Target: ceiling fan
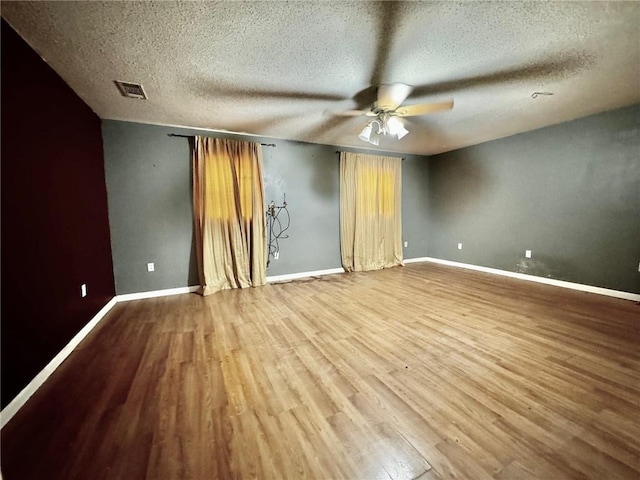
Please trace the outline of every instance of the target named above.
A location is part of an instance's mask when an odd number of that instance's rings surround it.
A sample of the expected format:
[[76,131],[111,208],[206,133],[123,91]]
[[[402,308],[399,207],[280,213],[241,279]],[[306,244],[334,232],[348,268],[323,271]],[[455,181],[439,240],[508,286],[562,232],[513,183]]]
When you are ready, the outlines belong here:
[[[392,135],[400,139],[409,133],[398,117],[420,116],[442,111],[453,109],[454,104],[453,100],[437,103],[427,103],[402,106],[402,104],[413,90],[412,86],[399,83],[380,85],[377,89],[377,99],[368,110],[349,110],[331,113],[340,116],[359,116],[376,117],[367,124],[359,135],[360,139],[377,146],[381,136]],[[373,130],[375,125],[377,129]]]

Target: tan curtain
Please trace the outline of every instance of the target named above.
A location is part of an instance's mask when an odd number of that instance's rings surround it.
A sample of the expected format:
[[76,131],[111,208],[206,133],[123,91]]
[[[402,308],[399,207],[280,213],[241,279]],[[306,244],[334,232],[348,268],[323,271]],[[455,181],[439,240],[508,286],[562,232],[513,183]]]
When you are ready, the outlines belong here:
[[262,152],[259,144],[240,141],[196,136],[193,163],[193,184],[195,231],[199,273],[201,286],[200,293],[206,295],[225,289],[264,285],[266,281],[266,257],[265,220],[263,213],[264,197],[262,178]]
[[401,214],[401,158],[354,153],[340,152],[340,214],[342,263],[345,271],[361,271],[382,269],[403,264]]

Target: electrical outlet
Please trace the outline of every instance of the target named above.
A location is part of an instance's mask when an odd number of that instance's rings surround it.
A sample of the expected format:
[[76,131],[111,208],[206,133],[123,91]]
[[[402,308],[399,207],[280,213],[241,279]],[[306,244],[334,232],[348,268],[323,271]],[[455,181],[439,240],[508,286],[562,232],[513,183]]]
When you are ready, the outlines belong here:
[[153,262],[149,262],[151,263],[147,263],[147,268],[148,272],[154,272],[155,270],[155,266]]
[[274,260],[278,260],[279,258],[279,251],[276,251],[273,256]]
[[87,284],[82,284],[81,287],[81,297],[83,297],[83,298],[87,296]]
[[463,249],[463,245],[462,243],[458,243],[457,246],[458,250],[462,250]]
[[405,241],[404,243],[404,247],[408,247],[408,241]]
[[638,268],[638,272],[640,272],[640,264],[639,262]]
[[525,253],[525,257],[528,258],[532,258],[532,251],[530,250],[526,250]]

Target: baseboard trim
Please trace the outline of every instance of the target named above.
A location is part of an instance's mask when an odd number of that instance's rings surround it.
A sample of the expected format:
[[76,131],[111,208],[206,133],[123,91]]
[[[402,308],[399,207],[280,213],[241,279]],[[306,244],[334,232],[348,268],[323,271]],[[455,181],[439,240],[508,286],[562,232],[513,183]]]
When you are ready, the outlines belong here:
[[565,281],[508,271],[447,260],[430,257],[421,257],[405,260],[405,263],[430,262],[450,266],[468,269],[509,277],[527,281],[539,283],[591,293],[640,302],[640,294],[622,291]]
[[[196,292],[201,286],[192,286],[119,295],[111,299],[71,340],[15,398],[0,412],[0,429],[2,429],[28,400],[72,352],[79,343],[88,335],[117,303],[135,300]],[[419,257],[404,260],[405,264],[427,262],[462,268],[544,284],[581,291],[629,300],[640,301],[640,294],[609,289],[559,280],[513,272],[470,264],[429,257]],[[272,276],[266,278],[268,283],[278,282],[325,275],[344,273],[342,268],[329,269]]]
[[344,268],[333,268],[322,270],[312,271],[281,275],[271,276],[267,276],[266,280],[269,283],[279,282],[297,279],[334,274],[340,273],[344,273]]
[[2,429],[28,400],[44,383],[48,378],[62,363],[72,352],[75,348],[98,324],[105,316],[117,303],[115,296],[101,309],[37,375],[31,381],[0,413],[0,429]]
[[405,259],[402,261],[406,264],[407,264],[423,262],[429,261],[430,257],[415,257],[417,258]]
[[142,292],[115,296],[72,338],[69,342],[29,383],[0,413],[0,429],[2,429],[25,404],[50,376],[72,352],[77,346],[98,324],[104,317],[117,303],[140,299],[150,298],[195,292],[201,287],[199,286],[192,286],[154,291]]
[[132,293],[128,294],[119,295],[115,296],[117,303],[135,300],[151,298],[174,295],[190,293],[197,292],[200,288],[199,284],[198,286],[181,287],[175,288],[152,291]]

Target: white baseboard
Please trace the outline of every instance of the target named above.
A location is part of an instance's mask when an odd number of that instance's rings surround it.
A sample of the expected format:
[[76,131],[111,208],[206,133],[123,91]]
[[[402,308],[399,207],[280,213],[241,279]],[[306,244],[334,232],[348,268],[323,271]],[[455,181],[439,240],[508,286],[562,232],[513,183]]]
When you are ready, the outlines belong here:
[[418,258],[405,259],[402,261],[406,264],[424,262],[429,261],[430,257],[416,257]]
[[175,288],[152,291],[134,293],[119,295],[115,296],[117,303],[135,300],[182,294],[197,292],[201,286],[197,286],[181,287]]
[[421,258],[407,259],[404,263],[428,262],[468,269],[529,281],[539,283],[565,288],[608,296],[629,300],[640,301],[640,294],[615,290],[599,287],[559,280],[497,269],[469,264],[446,260],[429,257],[419,257]]
[[34,377],[31,381],[0,413],[0,429],[6,425],[17,412],[47,379],[71,353],[75,348],[117,303],[115,296],[74,336],[71,340],[43,369],[39,374]]
[[71,353],[82,340],[94,329],[103,318],[117,303],[126,301],[172,295],[195,292],[201,287],[193,286],[121,295],[114,296],[69,342],[29,383],[0,413],[0,429],[2,429],[28,400],[44,383],[48,378],[62,363]]
[[271,276],[267,276],[266,280],[268,283],[279,282],[310,277],[341,273],[345,273],[343,268],[332,268],[334,269],[329,269],[296,273],[290,274]]
[[[110,300],[71,340],[44,368],[0,413],[0,428],[1,430],[36,391],[69,355],[73,350],[117,303],[134,300],[189,293],[196,292],[201,286],[184,287],[120,295]],[[405,264],[428,262],[473,270],[534,282],[635,301],[640,301],[640,294],[631,293],[541,277],[452,261],[428,257],[404,259]],[[267,282],[271,283],[332,274],[345,273],[342,268],[329,269],[273,276],[267,276]]]

